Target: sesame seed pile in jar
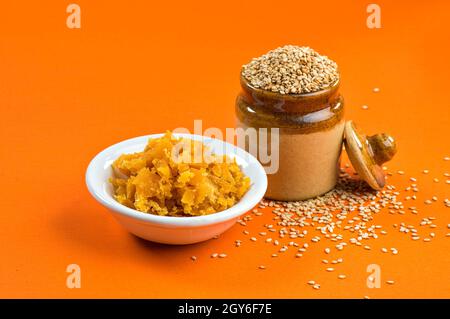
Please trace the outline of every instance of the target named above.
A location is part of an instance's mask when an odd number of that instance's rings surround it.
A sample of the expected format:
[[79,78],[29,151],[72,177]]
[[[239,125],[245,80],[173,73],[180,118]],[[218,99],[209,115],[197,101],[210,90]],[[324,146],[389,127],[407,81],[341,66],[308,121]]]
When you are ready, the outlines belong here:
[[249,63],[243,66],[242,73],[244,77],[253,87],[283,94],[299,94],[319,91],[328,88],[336,82],[339,78],[338,67],[336,63],[327,57],[322,55],[310,48],[291,45],[287,45],[273,50],[259,57],[255,58]]

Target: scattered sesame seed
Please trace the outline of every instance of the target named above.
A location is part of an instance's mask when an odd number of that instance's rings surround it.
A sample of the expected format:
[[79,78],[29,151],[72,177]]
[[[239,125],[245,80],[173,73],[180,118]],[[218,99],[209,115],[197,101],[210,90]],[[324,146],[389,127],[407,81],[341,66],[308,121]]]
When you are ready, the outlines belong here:
[[262,270],[266,269],[267,268],[263,265],[260,265],[258,268]]
[[213,253],[211,256],[211,258],[215,258],[218,257],[219,254],[217,253]]
[[325,271],[332,272],[334,271],[334,268],[330,267],[325,269],[327,270]]
[[339,274],[341,275],[338,275],[338,279],[345,279],[346,277],[347,276],[343,274]]
[[386,283],[390,285],[393,285],[395,282],[392,280],[387,280]]
[[313,288],[317,290],[320,289],[320,285],[319,284],[315,284],[314,283]]
[[197,259],[197,257],[195,256],[191,256],[191,260],[194,261],[198,260]]
[[379,93],[380,91],[381,90],[377,87],[374,87],[373,90],[374,93]]
[[218,256],[219,258],[223,258],[227,257],[227,254],[223,253],[220,253]]

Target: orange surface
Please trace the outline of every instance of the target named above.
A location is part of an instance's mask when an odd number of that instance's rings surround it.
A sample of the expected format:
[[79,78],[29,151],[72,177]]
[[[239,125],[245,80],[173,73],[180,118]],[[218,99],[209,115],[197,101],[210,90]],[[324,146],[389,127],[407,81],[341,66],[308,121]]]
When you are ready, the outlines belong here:
[[[441,201],[449,195],[450,185],[445,183],[444,172],[450,172],[450,162],[442,159],[450,155],[448,82],[450,71],[448,38],[450,31],[448,1],[378,1],[382,10],[382,29],[370,30],[365,26],[367,1],[258,1],[175,1],[149,2],[77,1],[82,11],[81,30],[70,30],[65,26],[67,1],[5,1],[0,12],[0,131],[1,135],[0,170],[2,200],[0,206],[0,297],[238,297],[285,297],[289,298],[350,297],[359,298],[450,297],[450,237],[445,237],[450,211]],[[172,247],[145,242],[130,235],[89,195],[84,182],[85,169],[93,156],[107,146],[128,138],[180,127],[192,128],[194,119],[202,119],[205,127],[234,127],[234,99],[239,90],[238,74],[242,64],[268,50],[287,43],[311,46],[339,63],[342,75],[342,91],[346,100],[347,118],[354,120],[369,133],[386,130],[398,138],[399,152],[388,168],[393,171],[404,170],[405,176],[394,175],[389,181],[401,190],[408,184],[408,177],[417,177],[420,190],[415,204],[420,214],[390,215],[385,212],[377,215],[376,222],[385,226],[390,234],[377,241],[371,241],[372,251],[352,246],[333,256],[345,258],[339,269],[349,277],[345,280],[336,279],[337,273],[327,273],[321,263],[325,241],[311,247],[302,259],[295,259],[292,252],[277,258],[269,258],[274,249],[261,242],[251,243],[242,233],[244,227],[237,225],[218,239],[195,245]],[[403,221],[417,225],[422,217],[436,216],[436,238],[430,243],[414,242],[390,226]],[[366,287],[366,265],[377,262],[382,268],[382,281],[393,278],[395,285],[372,289]],[[65,266],[73,263],[81,265],[81,289],[67,289]],[[273,216],[268,211],[255,219],[245,228],[255,235]],[[380,247],[397,247],[398,256],[381,253]],[[322,289],[315,291],[305,283],[311,279],[321,282]],[[213,252],[227,252],[228,258],[217,260],[208,257]],[[440,199],[436,204],[424,205],[422,201],[435,195]],[[235,239],[245,240],[241,248],[234,248]],[[372,87],[380,87],[380,94],[372,93]],[[261,263],[268,267],[263,271],[256,269]],[[429,175],[420,174],[424,168],[431,170]],[[191,254],[199,257],[195,263],[190,260]],[[369,105],[369,110],[361,110],[363,104]]]

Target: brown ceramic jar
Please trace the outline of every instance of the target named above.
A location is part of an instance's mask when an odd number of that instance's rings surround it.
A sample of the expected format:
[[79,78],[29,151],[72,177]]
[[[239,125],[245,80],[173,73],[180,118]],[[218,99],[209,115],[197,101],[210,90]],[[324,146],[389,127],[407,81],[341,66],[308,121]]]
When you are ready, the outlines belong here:
[[[344,124],[344,106],[343,99],[339,92],[339,81],[329,88],[316,92],[304,94],[282,94],[254,88],[241,75],[241,84],[242,90],[236,101],[237,128],[279,128],[278,169],[274,174],[268,174],[268,189],[266,193],[267,198],[278,200],[301,200],[311,198],[325,193],[333,189],[336,184],[339,173],[339,160],[342,147]],[[266,151],[273,151],[268,146]]]

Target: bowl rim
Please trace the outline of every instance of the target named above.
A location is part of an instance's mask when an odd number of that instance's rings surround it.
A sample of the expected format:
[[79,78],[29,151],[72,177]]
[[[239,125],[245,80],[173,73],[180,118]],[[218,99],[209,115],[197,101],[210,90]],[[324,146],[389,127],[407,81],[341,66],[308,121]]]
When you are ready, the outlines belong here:
[[256,165],[258,180],[252,181],[248,192],[253,189],[255,194],[248,198],[243,197],[240,201],[231,207],[222,211],[207,215],[187,217],[163,216],[146,213],[141,212],[123,205],[118,202],[104,190],[103,182],[99,184],[95,176],[95,172],[104,167],[106,158],[112,153],[124,147],[139,143],[145,140],[161,137],[165,133],[158,133],[131,138],[112,145],[99,152],[90,162],[87,168],[85,178],[88,190],[93,197],[102,205],[116,213],[139,221],[167,227],[196,227],[219,223],[239,217],[257,205],[264,195],[267,188],[267,176],[263,167],[260,163],[253,155],[238,147],[222,140],[201,135],[184,133],[173,133],[173,136],[180,138],[202,139],[204,143],[210,141],[221,144],[228,150],[233,150],[231,153],[241,158],[245,158],[247,163]]

